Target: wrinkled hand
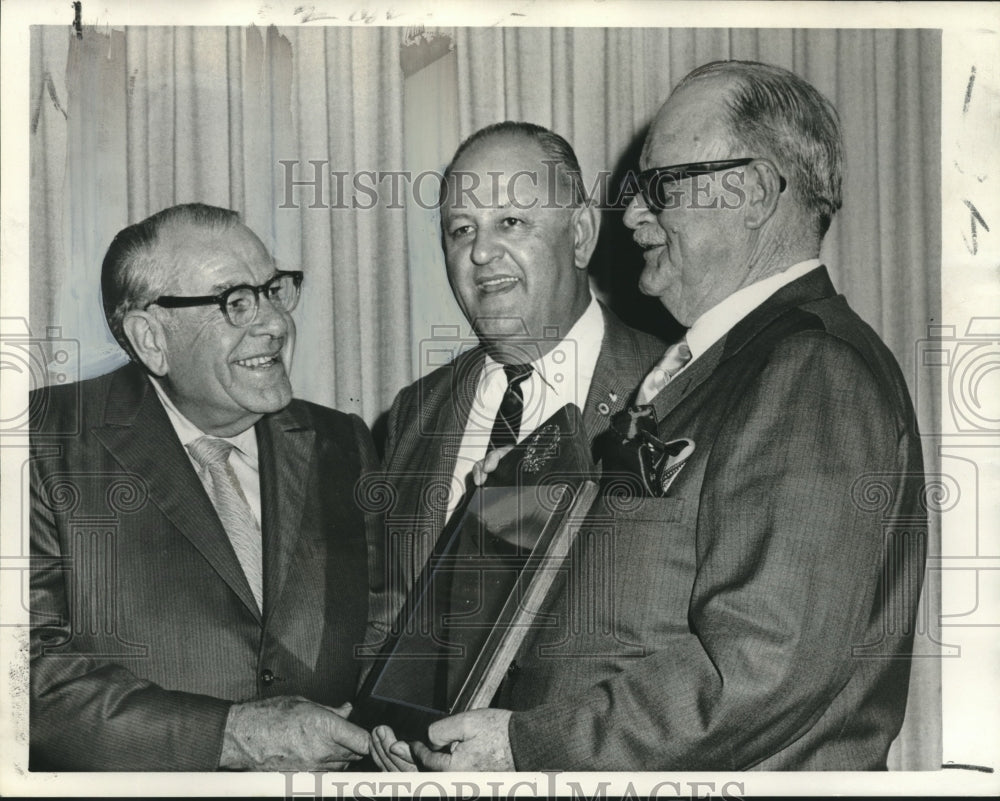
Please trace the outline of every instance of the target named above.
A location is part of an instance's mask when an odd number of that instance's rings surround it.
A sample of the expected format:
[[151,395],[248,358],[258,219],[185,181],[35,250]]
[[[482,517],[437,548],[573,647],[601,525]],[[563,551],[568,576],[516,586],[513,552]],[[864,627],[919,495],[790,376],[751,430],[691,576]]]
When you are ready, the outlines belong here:
[[345,720],[351,709],[349,702],[337,708],[321,705],[297,696],[282,696],[263,700],[232,705],[227,721],[219,767],[223,769],[238,770],[342,770],[351,762],[368,753],[369,737],[365,730]]
[[370,735],[371,756],[380,769],[387,772],[413,772],[418,770],[409,744],[405,741],[397,740],[393,731],[390,727],[383,725],[375,728]]
[[505,446],[496,449],[487,454],[483,459],[476,462],[472,469],[472,479],[475,486],[483,486],[490,472],[494,471],[502,458],[512,450],[515,446]]
[[429,726],[428,735],[431,743],[437,750],[432,750],[422,743],[411,743],[412,750],[420,764],[429,770],[438,771],[506,771],[515,769],[508,733],[509,710],[495,709],[482,709],[462,713],[437,721]]

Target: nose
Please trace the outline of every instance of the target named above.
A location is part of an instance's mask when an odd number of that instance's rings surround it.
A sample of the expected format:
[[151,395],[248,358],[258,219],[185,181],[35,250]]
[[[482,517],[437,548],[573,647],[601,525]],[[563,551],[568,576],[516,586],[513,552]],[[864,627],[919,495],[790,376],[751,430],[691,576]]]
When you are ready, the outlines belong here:
[[631,229],[635,230],[641,225],[648,222],[655,222],[655,217],[649,209],[641,193],[637,192],[632,198],[626,208],[624,219],[625,225]]
[[252,335],[266,335],[276,338],[284,336],[288,333],[290,318],[290,313],[277,306],[262,292],[258,298],[258,308],[256,317],[250,327]]
[[471,261],[478,266],[485,265],[498,258],[502,255],[502,248],[497,238],[493,232],[484,228],[479,228],[476,233],[471,252]]

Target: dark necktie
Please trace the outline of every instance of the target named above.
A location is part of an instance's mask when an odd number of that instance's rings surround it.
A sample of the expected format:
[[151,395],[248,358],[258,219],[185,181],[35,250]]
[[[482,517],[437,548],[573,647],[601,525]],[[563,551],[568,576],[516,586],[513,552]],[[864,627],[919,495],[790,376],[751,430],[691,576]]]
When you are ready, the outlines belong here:
[[521,383],[531,375],[533,368],[530,364],[503,365],[508,383],[496,416],[489,443],[487,453],[495,449],[516,444],[520,429],[524,405]]

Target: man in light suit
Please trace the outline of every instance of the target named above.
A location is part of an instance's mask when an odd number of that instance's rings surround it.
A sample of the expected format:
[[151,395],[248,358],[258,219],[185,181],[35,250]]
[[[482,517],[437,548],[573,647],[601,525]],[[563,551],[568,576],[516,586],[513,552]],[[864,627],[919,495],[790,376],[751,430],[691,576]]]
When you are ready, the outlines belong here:
[[298,299],[302,274],[278,271],[261,241],[231,211],[198,204],[171,207],[118,233],[103,263],[102,290],[108,325],[133,362],[101,378],[33,393],[31,511],[32,580],[30,763],[31,770],[92,770],[339,769],[367,752],[368,734],[346,720],[359,673],[353,650],[365,637],[368,603],[366,520],[353,501],[358,476],[377,467],[371,436],[361,419],[292,398],[288,372],[296,330],[290,314]]
[[[591,440],[606,429],[613,415],[624,408],[631,391],[663,351],[661,341],[628,327],[591,295],[587,267],[598,237],[598,211],[587,199],[579,165],[571,146],[559,135],[530,123],[504,122],[479,130],[462,143],[446,170],[442,187],[442,241],[450,285],[480,344],[399,392],[389,413],[385,468],[397,496],[386,518],[386,530],[404,536],[386,545],[387,552],[398,553],[396,584],[406,588],[425,565],[435,540],[466,490],[471,468],[489,449],[514,382],[505,371],[526,364],[529,373],[517,387],[521,409],[509,442],[521,441],[567,402],[579,406],[586,435]],[[395,740],[386,731],[386,748]],[[387,613],[391,620],[399,604]]]
[[833,287],[818,259],[820,243],[840,202],[842,147],[836,111],[812,86],[786,70],[754,62],[717,62],[695,70],[674,89],[650,129],[641,157],[640,193],[624,217],[646,255],[640,286],[690,329],[642,382],[635,404],[616,420],[600,443],[605,473],[614,476],[616,489],[600,495],[577,542],[571,564],[589,566],[608,580],[587,582],[581,569],[556,592],[551,612],[580,624],[538,634],[518,656],[518,667],[496,709],[466,713],[433,723],[429,737],[440,752],[415,744],[417,759],[434,769],[690,770],[885,770],[887,751],[902,722],[926,541],[921,449],[910,398],[894,357]]

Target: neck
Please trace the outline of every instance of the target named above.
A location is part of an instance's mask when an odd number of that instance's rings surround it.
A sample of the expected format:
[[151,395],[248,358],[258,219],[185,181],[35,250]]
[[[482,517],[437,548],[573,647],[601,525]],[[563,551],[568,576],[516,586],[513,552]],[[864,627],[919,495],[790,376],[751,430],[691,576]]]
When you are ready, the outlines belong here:
[[802,236],[800,231],[796,236],[762,238],[756,243],[747,261],[748,266],[745,272],[746,278],[743,287],[777,274],[800,262],[819,257],[820,242],[811,236]]
[[181,415],[194,426],[207,435],[226,438],[236,436],[250,429],[262,418],[264,414],[248,412],[236,419],[228,418],[224,420],[216,419],[205,413],[204,409],[186,402],[183,398],[178,397],[172,390],[169,383],[158,377],[150,377],[161,392],[161,397],[171,406],[176,413]]

